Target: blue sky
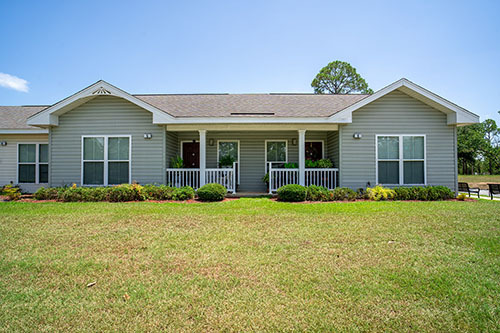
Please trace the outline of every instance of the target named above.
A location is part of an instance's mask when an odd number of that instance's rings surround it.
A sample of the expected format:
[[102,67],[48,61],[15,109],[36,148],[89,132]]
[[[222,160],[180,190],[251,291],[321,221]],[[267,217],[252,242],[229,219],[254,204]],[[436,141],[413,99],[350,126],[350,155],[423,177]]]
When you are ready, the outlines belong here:
[[[493,118],[500,123],[500,85],[498,81],[500,74],[500,1],[341,1],[232,1],[0,1],[0,73],[7,74],[27,81],[28,92],[23,92],[23,81],[18,82],[17,90],[0,86],[0,105],[51,104],[102,78],[131,93],[192,93],[215,92],[243,93],[268,92],[313,92],[310,83],[319,70],[330,61],[339,59],[351,63],[375,91],[400,78],[405,77],[485,118]],[[10,77],[2,75],[0,81],[13,83]]]

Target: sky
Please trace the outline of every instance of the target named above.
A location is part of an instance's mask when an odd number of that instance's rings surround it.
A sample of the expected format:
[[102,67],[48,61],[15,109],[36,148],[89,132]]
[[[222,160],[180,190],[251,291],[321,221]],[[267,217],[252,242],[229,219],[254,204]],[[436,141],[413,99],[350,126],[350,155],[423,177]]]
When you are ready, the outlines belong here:
[[491,118],[500,123],[500,21],[500,1],[257,1],[44,1],[0,0],[0,105],[52,104],[102,79],[130,93],[233,93],[312,92],[310,83],[322,67],[335,60],[350,62],[374,91],[404,77],[479,115],[482,119]]

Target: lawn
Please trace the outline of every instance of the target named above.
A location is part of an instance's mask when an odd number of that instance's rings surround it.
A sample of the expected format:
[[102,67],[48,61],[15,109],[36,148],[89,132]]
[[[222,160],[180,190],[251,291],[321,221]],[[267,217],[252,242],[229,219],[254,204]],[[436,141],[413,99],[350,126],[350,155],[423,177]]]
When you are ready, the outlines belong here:
[[500,325],[500,202],[374,202],[299,204],[278,203],[267,199],[241,199],[212,204],[156,203],[0,203],[0,331],[218,331],[457,331],[499,331]]
[[460,182],[468,182],[470,187],[478,187],[487,191],[488,187],[487,183],[500,183],[500,175],[459,175],[458,178]]

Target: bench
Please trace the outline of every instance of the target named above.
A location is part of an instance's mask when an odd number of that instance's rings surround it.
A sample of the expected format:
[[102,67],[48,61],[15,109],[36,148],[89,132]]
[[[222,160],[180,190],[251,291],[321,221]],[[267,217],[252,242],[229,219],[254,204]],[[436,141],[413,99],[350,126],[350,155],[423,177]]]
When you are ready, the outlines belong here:
[[493,199],[493,195],[496,194],[500,194],[500,184],[494,184],[488,183],[489,190],[489,194],[492,201]]
[[469,195],[470,198],[471,194],[472,193],[477,194],[479,199],[480,197],[480,189],[478,188],[470,188],[467,182],[459,182],[458,185],[458,191],[461,192],[467,192]]

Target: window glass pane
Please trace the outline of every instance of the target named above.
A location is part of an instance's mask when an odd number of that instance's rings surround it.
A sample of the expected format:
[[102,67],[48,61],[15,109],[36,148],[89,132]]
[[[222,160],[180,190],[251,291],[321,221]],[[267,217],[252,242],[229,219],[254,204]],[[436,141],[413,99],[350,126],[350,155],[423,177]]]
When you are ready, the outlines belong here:
[[237,162],[238,160],[238,142],[219,142],[219,160],[226,156],[231,156],[234,161]]
[[126,183],[129,183],[129,162],[109,162],[108,167],[108,182],[110,185],[114,185]]
[[127,137],[117,137],[115,138],[109,138],[108,141],[108,159],[111,160],[128,160],[129,158],[129,138]]
[[48,162],[48,145],[46,144],[40,144],[39,147],[39,162],[44,163]]
[[36,145],[34,144],[20,144],[19,147],[19,162],[30,163],[35,163],[36,161]]
[[39,164],[39,183],[48,183],[48,164]]
[[104,181],[104,162],[84,162],[84,179],[83,181],[85,185],[103,185]]
[[18,173],[19,183],[35,183],[36,179],[35,178],[35,164],[20,164],[19,166]]
[[98,137],[96,138],[84,138],[84,160],[103,160],[104,158],[104,138],[102,137]]
[[267,162],[286,162],[286,142],[267,142]]
[[399,159],[399,137],[378,137],[378,158],[381,159]]
[[409,137],[411,136],[405,137],[407,136],[403,137],[403,158],[406,159],[424,159],[424,137],[415,136]]
[[378,164],[378,182],[381,184],[399,184],[399,162],[395,161],[389,161],[387,162],[383,161],[379,161]]
[[405,161],[404,164],[404,184],[424,184],[424,162],[422,161]]

